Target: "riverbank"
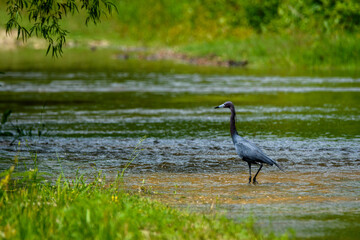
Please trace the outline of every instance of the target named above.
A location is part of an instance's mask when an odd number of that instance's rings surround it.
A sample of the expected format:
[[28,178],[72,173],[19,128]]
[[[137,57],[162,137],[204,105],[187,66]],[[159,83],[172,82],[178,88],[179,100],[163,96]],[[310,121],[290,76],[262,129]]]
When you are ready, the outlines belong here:
[[2,30],[0,49],[1,55],[0,59],[1,71],[25,71],[29,69],[40,70],[54,69],[65,70],[80,70],[87,69],[112,70],[121,69],[120,65],[130,61],[143,62],[167,62],[178,65],[255,70],[267,71],[271,70],[280,71],[330,71],[357,71],[360,61],[360,37],[354,36],[340,36],[332,38],[305,36],[260,36],[256,35],[246,40],[221,40],[197,42],[172,46],[147,44],[142,45],[135,41],[124,43],[105,39],[85,39],[79,40],[70,36],[62,57],[54,58],[45,55],[47,44],[39,39],[32,39],[25,44],[15,38],[16,33],[9,37]]

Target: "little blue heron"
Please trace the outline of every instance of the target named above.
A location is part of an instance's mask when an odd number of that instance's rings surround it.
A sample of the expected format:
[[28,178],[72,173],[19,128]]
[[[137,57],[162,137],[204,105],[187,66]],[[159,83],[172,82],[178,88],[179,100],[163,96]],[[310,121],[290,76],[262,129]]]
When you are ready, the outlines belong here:
[[261,164],[253,179],[253,184],[257,184],[256,178],[258,174],[262,168],[264,163],[272,166],[274,163],[280,170],[284,171],[283,170],[276,161],[272,159],[265,155],[265,153],[254,144],[248,141],[242,137],[238,135],[235,124],[235,116],[236,116],[234,104],[229,101],[214,108],[228,108],[231,110],[230,125],[230,131],[231,135],[236,151],[240,158],[248,163],[250,176],[249,179],[249,183],[251,183],[251,164]]

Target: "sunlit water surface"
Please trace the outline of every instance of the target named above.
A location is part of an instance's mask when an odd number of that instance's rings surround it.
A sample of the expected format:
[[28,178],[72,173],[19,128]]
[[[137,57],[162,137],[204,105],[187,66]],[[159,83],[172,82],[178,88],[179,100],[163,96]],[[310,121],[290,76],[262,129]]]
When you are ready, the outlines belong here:
[[[19,170],[32,164],[31,158],[36,152],[38,165],[41,171],[56,174],[62,171],[71,178],[77,170],[89,177],[101,169],[110,179],[132,159],[132,153],[142,137],[147,136],[139,147],[139,154],[126,171],[127,187],[169,204],[194,211],[219,212],[239,221],[245,216],[254,216],[259,228],[281,233],[292,227],[299,238],[354,238],[360,231],[360,77],[304,77],[179,74],[143,73],[122,72],[116,73],[68,73],[8,72],[0,75],[0,108],[3,113],[7,108],[13,111],[10,121],[2,126],[2,131],[12,132],[16,136],[16,126],[27,134],[21,138],[0,136],[0,170],[6,169],[12,164],[15,154],[20,158]],[[271,166],[264,167],[258,178],[259,184],[255,186],[247,184],[248,174],[247,164],[236,157],[229,133],[229,109],[213,109],[218,105],[228,100],[234,101],[237,112],[237,127],[240,134],[258,145],[271,157],[279,162],[287,172],[282,172]],[[41,137],[36,136],[40,129],[42,133]]]

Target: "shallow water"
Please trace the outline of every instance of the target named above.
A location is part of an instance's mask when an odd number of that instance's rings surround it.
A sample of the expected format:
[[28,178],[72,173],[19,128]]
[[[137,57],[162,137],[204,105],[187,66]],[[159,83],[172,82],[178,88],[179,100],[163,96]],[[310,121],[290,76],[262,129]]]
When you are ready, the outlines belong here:
[[[221,212],[238,221],[244,216],[255,215],[258,228],[267,228],[280,233],[292,227],[299,238],[353,238],[360,230],[360,154],[360,78],[356,76],[287,76],[272,76],[229,74],[213,74],[140,72],[127,71],[114,73],[85,73],[6,72],[0,75],[0,110],[12,109],[11,122],[4,125],[2,131],[9,131],[16,135],[15,126],[37,135],[37,130],[42,129],[42,136],[24,136],[15,141],[13,137],[0,137],[0,170],[6,169],[12,164],[15,155],[20,156],[20,170],[24,163],[31,167],[30,154],[36,152],[39,168],[44,171],[56,174],[62,170],[70,177],[78,169],[87,176],[91,176],[99,169],[111,178],[128,163],[141,137],[147,136],[140,146],[141,151],[126,172],[127,186],[148,196],[178,207],[184,207],[194,211]],[[218,105],[228,100],[234,101],[237,112],[237,125],[239,133],[255,143],[286,169],[285,174],[274,167],[264,167],[258,178],[260,184],[255,186],[247,184],[248,173],[247,164],[237,158],[229,134],[229,109],[213,109]]]

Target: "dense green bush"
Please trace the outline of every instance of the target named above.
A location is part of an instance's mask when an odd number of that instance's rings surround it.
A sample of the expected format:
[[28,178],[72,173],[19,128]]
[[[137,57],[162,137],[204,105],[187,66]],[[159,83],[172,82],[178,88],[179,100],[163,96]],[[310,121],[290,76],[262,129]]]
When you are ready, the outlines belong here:
[[226,38],[230,36],[243,38],[248,36],[250,32],[277,32],[294,31],[333,33],[341,31],[350,32],[357,32],[360,28],[360,2],[356,0],[337,1],[333,0],[272,0],[268,1],[254,0],[223,0],[219,1],[199,0],[194,1],[186,0],[165,0],[159,1],[155,0],[141,1],[124,0],[117,2],[120,22],[124,24],[122,30],[125,35],[137,34],[145,39],[167,36],[165,40],[172,41],[203,39]]
[[330,33],[332,32],[341,31],[353,32],[359,30],[360,24],[360,2],[355,0],[335,1],[337,0],[307,0],[303,1],[287,0],[282,3],[279,8],[279,18],[276,23],[278,28],[282,29],[285,28],[297,28],[303,31],[315,31],[319,30]]
[[280,2],[279,0],[275,0],[265,1],[257,0],[255,1],[248,1],[244,4],[245,10],[246,15],[245,16],[249,25],[254,29],[258,31],[262,31],[265,26],[267,25],[273,20],[279,17],[278,12]]

